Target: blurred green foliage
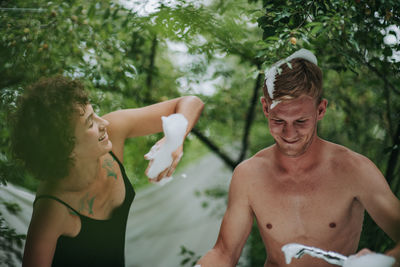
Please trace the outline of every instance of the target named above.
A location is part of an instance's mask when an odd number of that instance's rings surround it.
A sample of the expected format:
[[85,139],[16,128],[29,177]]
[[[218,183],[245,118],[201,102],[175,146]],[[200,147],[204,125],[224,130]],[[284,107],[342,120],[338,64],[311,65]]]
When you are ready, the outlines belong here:
[[25,235],[17,234],[14,229],[10,228],[6,221],[4,219],[1,213],[0,214],[0,262],[6,266],[18,266],[15,264],[16,260],[15,259],[22,260],[22,254],[21,252],[23,244],[22,240],[25,240]]

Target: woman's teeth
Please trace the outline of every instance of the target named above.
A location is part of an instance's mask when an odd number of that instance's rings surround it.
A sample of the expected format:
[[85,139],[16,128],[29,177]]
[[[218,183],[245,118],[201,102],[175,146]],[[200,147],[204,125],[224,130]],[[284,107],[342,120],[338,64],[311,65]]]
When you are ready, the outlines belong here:
[[99,141],[103,141],[106,137],[106,133],[103,133],[105,134],[98,139]]

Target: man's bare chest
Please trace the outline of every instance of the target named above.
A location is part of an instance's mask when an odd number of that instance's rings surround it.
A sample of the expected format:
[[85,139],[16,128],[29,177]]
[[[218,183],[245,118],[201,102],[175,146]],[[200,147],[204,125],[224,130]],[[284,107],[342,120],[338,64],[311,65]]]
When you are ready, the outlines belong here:
[[350,233],[359,233],[361,230],[364,209],[360,203],[346,185],[335,183],[328,179],[324,181],[297,183],[292,183],[288,182],[253,185],[253,192],[250,202],[258,223],[260,232],[264,239],[273,240],[279,243],[283,243],[303,240],[312,242],[335,240],[341,235],[346,235]]

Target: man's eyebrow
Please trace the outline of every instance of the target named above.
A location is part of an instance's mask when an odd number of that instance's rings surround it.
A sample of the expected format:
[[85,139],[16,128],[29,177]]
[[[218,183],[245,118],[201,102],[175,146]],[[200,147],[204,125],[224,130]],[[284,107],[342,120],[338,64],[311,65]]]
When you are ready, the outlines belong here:
[[[271,115],[271,119],[274,120],[284,120],[278,116],[274,115]],[[296,119],[297,120],[306,120],[310,118],[310,116],[303,116]]]
[[275,115],[271,114],[271,119],[276,119],[280,120],[281,118]]
[[92,113],[86,118],[85,123],[87,125],[89,121],[93,118],[93,113]]

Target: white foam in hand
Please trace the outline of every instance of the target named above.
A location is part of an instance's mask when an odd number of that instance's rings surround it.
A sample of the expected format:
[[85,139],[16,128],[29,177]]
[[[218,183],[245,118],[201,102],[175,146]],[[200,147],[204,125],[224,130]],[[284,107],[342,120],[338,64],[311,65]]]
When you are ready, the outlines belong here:
[[163,130],[165,137],[165,142],[160,145],[158,144],[152,147],[152,149],[146,155],[147,159],[153,161],[148,170],[147,175],[150,179],[154,179],[163,171],[171,165],[173,160],[172,153],[178,149],[183,143],[187,128],[188,122],[186,118],[182,114],[173,114],[167,117],[163,116],[161,117],[162,121]]
[[285,245],[280,249],[284,252],[285,260],[286,264],[290,264],[292,260],[292,258],[295,258],[298,253],[303,247],[303,245],[294,243],[290,243],[290,244]]
[[314,247],[301,244],[293,243],[285,244],[281,249],[284,253],[286,264],[290,264],[293,257],[298,259],[302,257],[303,255],[307,254],[313,257],[319,258],[324,260],[332,264],[338,265],[342,266],[344,261],[347,260],[347,257],[338,253],[331,251],[327,251]]
[[282,250],[284,253],[286,264],[290,264],[293,257],[298,259],[307,254],[313,257],[319,258],[323,259],[329,263],[345,267],[391,267],[395,262],[395,258],[382,254],[374,253],[362,255],[361,256],[355,255],[348,257],[332,251],[325,251],[321,249],[313,247],[295,243],[291,243],[283,246]]
[[395,263],[395,259],[392,257],[382,254],[374,253],[370,253],[372,254],[367,254],[359,256],[355,256],[355,255],[348,257],[348,258],[344,263],[343,267],[390,267]]

